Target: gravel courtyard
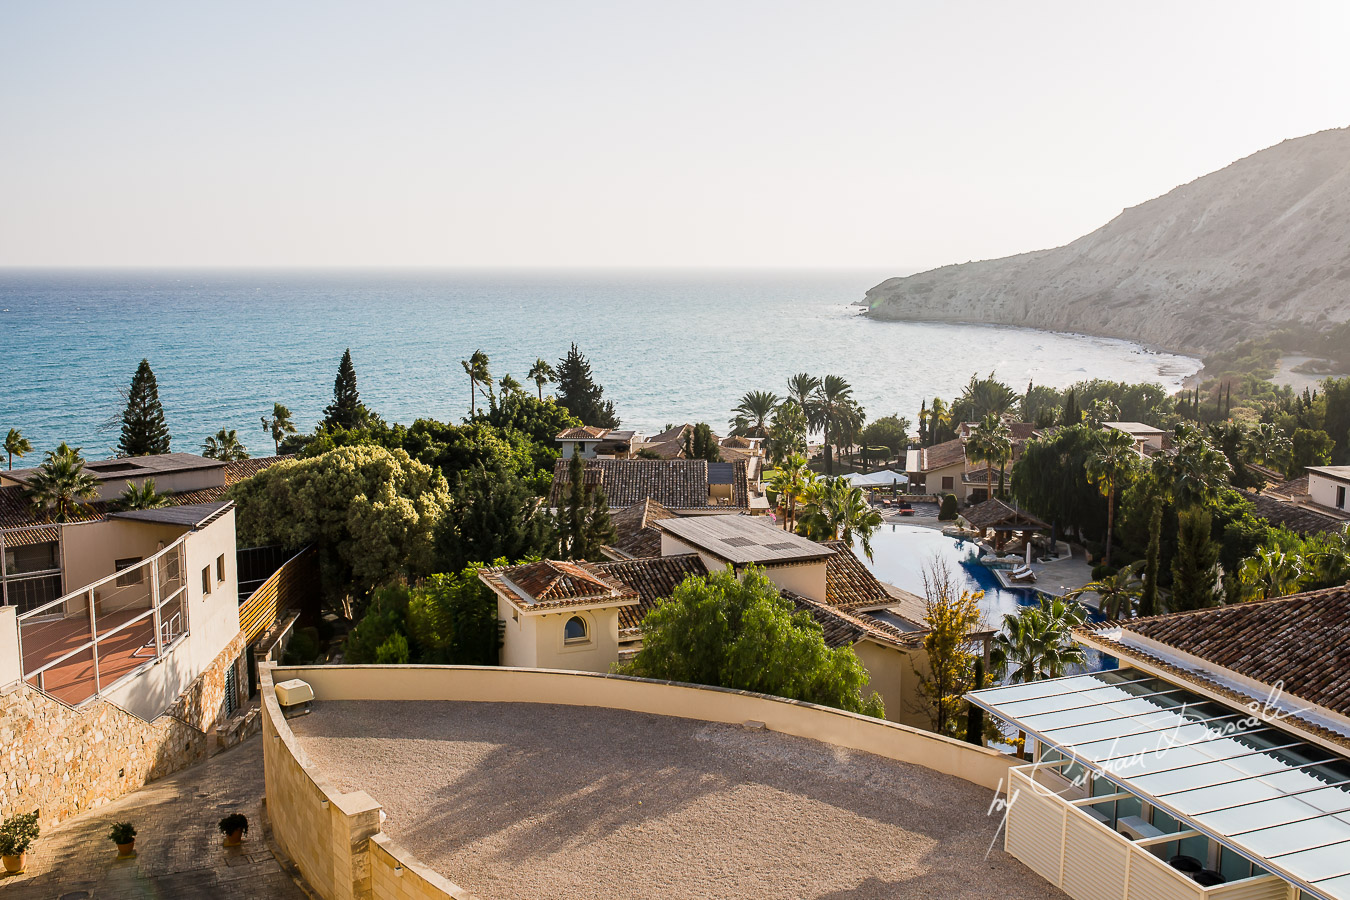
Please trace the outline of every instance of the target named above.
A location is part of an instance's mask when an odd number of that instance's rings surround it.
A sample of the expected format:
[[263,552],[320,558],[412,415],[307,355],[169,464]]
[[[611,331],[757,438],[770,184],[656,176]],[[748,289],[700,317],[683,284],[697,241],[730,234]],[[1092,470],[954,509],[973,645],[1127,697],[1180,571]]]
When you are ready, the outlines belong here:
[[989,790],[908,764],[767,731],[612,710],[518,703],[332,701],[317,704],[313,713],[290,721],[304,750],[340,790],[365,790],[386,808],[385,830],[423,861],[483,900],[568,900],[574,898],[818,898],[824,900],[911,897],[968,898],[1049,898],[1063,895],[997,847],[984,859],[1000,819],[986,815],[992,799]]

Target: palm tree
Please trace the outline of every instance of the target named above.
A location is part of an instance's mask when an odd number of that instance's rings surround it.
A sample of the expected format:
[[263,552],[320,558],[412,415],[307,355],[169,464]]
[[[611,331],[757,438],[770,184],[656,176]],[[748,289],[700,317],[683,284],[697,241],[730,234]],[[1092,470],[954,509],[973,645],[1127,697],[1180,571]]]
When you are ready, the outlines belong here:
[[1087,609],[1073,601],[1041,595],[1039,607],[1023,607],[1018,613],[1005,615],[1003,629],[994,636],[991,660],[996,670],[1004,674],[1014,684],[1061,677],[1070,665],[1085,664],[1084,650],[1073,639],[1072,630],[1086,621]]
[[770,440],[769,453],[775,464],[780,465],[791,455],[796,454],[805,455],[807,451],[807,438],[808,422],[804,410],[794,398],[788,398],[778,404],[773,413],[768,432]]
[[1132,437],[1122,431],[1113,428],[1100,430],[1096,437],[1096,444],[1088,458],[1086,469],[1087,477],[1107,499],[1108,507],[1107,527],[1104,558],[1104,564],[1110,566],[1111,562],[1116,494],[1121,482],[1138,464],[1139,457],[1134,448]]
[[542,400],[542,389],[545,384],[555,381],[557,376],[554,368],[545,359],[538,358],[527,374],[528,378],[536,383],[539,399]]
[[986,463],[986,499],[992,499],[992,471],[995,464],[1005,466],[1012,453],[1011,432],[995,412],[989,412],[972,433],[966,444],[966,451],[973,459]]
[[32,450],[31,443],[24,437],[18,429],[10,429],[4,443],[4,449],[8,456],[8,466],[11,471],[13,467],[13,459],[16,455],[21,458]]
[[738,426],[736,430],[750,436],[764,438],[768,432],[767,423],[779,400],[776,394],[766,391],[750,391],[743,395],[733,412],[737,414],[733,421],[734,425],[744,420],[744,430]]
[[469,376],[471,389],[471,417],[476,414],[476,397],[481,386],[490,386],[492,381],[489,369],[489,356],[480,349],[474,351],[469,359],[460,361],[466,374]]
[[939,435],[948,434],[952,423],[951,408],[940,398],[934,397],[928,413],[929,431],[929,445],[941,443],[938,439]]
[[809,399],[805,408],[810,426],[821,429],[824,448],[827,475],[833,475],[833,466],[832,441],[836,440],[835,433],[844,423],[844,418],[848,413],[848,404],[852,399],[852,388],[846,380],[836,375],[826,375]]
[[1264,599],[1283,596],[1296,592],[1305,573],[1302,559],[1295,553],[1271,548],[1258,550],[1255,555],[1244,560],[1239,568],[1238,577],[1244,588],[1245,599]]
[[1262,464],[1283,471],[1292,452],[1292,442],[1278,427],[1271,423],[1260,423],[1246,433],[1247,452]]
[[845,478],[829,478],[815,481],[803,491],[806,511],[802,516],[797,530],[813,540],[840,540],[851,546],[856,536],[870,561],[872,557],[870,539],[882,523],[882,517],[867,503],[861,488],[854,487]]
[[522,385],[507,372],[499,382],[499,386],[502,396],[506,396],[509,393],[522,390]]
[[785,530],[791,530],[795,526],[797,506],[815,477],[808,467],[805,457],[797,453],[791,453],[785,458],[780,466],[766,473],[766,485],[768,490],[778,496],[778,506],[784,510],[783,526]]
[[1164,455],[1155,458],[1155,465],[1169,482],[1171,495],[1180,506],[1187,507],[1214,498],[1222,487],[1227,485],[1232,474],[1231,466],[1222,452],[1212,446],[1201,431],[1192,425],[1183,423],[1176,426],[1174,440],[1176,451],[1172,456]]
[[236,430],[222,428],[214,435],[207,437],[202,446],[202,455],[207,458],[231,462],[250,458],[247,449],[238,439]]
[[79,505],[98,496],[98,482],[95,476],[85,471],[85,462],[80,453],[80,448],[71,448],[63,441],[56,450],[46,452],[43,462],[28,483],[27,491],[30,502],[40,514],[50,515],[53,521],[60,523],[68,522]]
[[128,482],[126,489],[112,504],[119,510],[141,510],[162,508],[169,505],[169,498],[157,492],[154,479],[146,479],[139,488],[134,482]]
[[1132,616],[1142,592],[1142,582],[1137,575],[1144,564],[1140,561],[1126,566],[1114,575],[1105,576],[1066,593],[1066,599],[1076,599],[1087,593],[1096,593],[1099,598],[1098,610],[1108,619],[1117,620]]
[[811,396],[821,384],[821,380],[817,377],[804,373],[800,373],[788,379],[788,394],[797,401],[804,410],[808,407],[808,401]]
[[292,412],[284,405],[275,401],[271,418],[261,417],[263,431],[273,437],[276,451],[279,455],[279,447],[280,441],[290,434],[294,434],[297,430],[292,421]]

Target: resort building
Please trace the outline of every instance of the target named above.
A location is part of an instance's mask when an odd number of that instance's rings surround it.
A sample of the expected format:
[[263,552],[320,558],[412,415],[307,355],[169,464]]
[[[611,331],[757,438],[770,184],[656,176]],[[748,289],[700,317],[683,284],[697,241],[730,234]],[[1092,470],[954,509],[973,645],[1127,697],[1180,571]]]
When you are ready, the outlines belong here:
[[[583,476],[587,488],[602,488],[610,509],[620,510],[652,500],[680,516],[743,513],[753,510],[767,513],[767,501],[757,495],[753,499],[745,462],[729,463],[709,463],[703,460],[601,459],[586,459]],[[548,502],[553,509],[564,507],[570,485],[569,460],[559,459],[555,464],[555,471]]]
[[1135,445],[1135,449],[1141,456],[1152,457],[1162,452],[1165,448],[1167,441],[1167,434],[1164,430],[1138,422],[1104,422],[1103,427],[1118,430],[1130,436]]
[[1081,643],[1119,661],[1119,669],[972,692],[969,698],[1026,737],[1029,763],[1011,771],[1004,846],[1010,853],[1073,898],[1259,898],[1343,900],[1350,897],[1350,670],[1343,664],[1350,641],[1350,585],[1263,601],[1082,627],[1076,633]]
[[1308,494],[1311,504],[1343,514],[1350,514],[1350,504],[1347,500],[1347,495],[1350,491],[1350,465],[1346,466],[1321,466],[1308,468]]
[[620,430],[587,426],[565,429],[554,438],[560,445],[562,459],[570,459],[575,453],[585,459],[605,458],[614,459],[628,459],[634,443],[642,442],[644,436],[631,430]]
[[1350,466],[1329,466],[1325,467],[1309,467],[1303,476],[1268,488],[1259,494],[1246,491],[1240,493],[1254,505],[1256,514],[1276,525],[1281,525],[1304,535],[1325,532],[1343,531],[1350,527],[1350,505],[1347,501],[1347,493],[1350,489]]
[[[648,523],[641,532],[655,532],[659,555],[597,563],[548,560],[480,571],[479,578],[497,594],[499,619],[505,623],[501,665],[607,672],[614,662],[630,657],[641,648],[643,618],[686,578],[728,568],[738,573],[753,565],[759,567],[787,599],[816,619],[830,647],[851,646],[870,674],[868,690],[881,694],[890,720],[921,726],[928,722],[918,691],[919,674],[927,673],[923,600],[879,582],[843,542],[818,543],[772,526],[766,519],[743,516],[693,517],[660,516],[656,508],[647,507]],[[628,544],[634,549],[651,550],[653,534],[643,533],[644,545]],[[983,631],[971,637],[987,642],[991,634]]]
[[[140,488],[146,480],[153,480],[157,492],[165,494],[226,487],[229,463],[189,453],[167,453],[155,455],[86,461],[84,470],[93,476],[99,485],[96,500],[105,501],[115,500],[130,484]],[[26,487],[34,476],[40,472],[40,468],[0,470],[0,487]]]
[[995,467],[991,477],[986,464],[974,462],[967,457],[966,444],[980,423],[966,422],[957,427],[957,438],[916,450],[908,450],[906,456],[906,472],[910,478],[911,492],[933,495],[954,494],[960,503],[977,503],[986,499],[990,482],[997,488],[1001,480],[1007,488],[1007,472],[1020,456],[1026,442],[1039,436],[1040,432],[1032,424],[1015,422],[1006,423],[1012,444],[1012,454],[1004,472]]

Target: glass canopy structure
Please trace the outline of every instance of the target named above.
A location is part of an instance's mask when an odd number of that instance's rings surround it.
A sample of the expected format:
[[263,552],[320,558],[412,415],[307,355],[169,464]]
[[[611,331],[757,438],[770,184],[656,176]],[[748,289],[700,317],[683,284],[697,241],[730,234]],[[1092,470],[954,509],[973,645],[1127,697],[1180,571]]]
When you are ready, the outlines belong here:
[[1300,887],[1306,896],[1350,900],[1350,760],[1256,717],[1251,710],[1231,708],[1132,668],[975,691],[967,698],[1043,744],[1038,760],[1058,762],[1060,774],[1071,783],[1097,782],[1128,794],[1140,812],[1158,811],[1214,840],[1233,854]]

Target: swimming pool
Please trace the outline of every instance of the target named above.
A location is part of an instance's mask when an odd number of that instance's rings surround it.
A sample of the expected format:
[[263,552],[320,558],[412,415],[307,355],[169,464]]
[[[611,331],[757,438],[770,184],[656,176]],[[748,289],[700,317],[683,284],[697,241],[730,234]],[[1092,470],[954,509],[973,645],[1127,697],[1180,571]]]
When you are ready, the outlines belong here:
[[870,563],[858,547],[858,556],[877,578],[922,597],[924,593],[923,574],[935,559],[945,561],[960,586],[972,591],[985,591],[980,606],[989,624],[995,627],[1001,626],[1004,614],[1014,613],[1020,606],[1033,605],[1039,601],[1035,589],[1010,590],[1003,587],[992,572],[973,560],[978,551],[976,543],[947,536],[932,528],[887,523],[881,526],[871,539],[874,559]]

